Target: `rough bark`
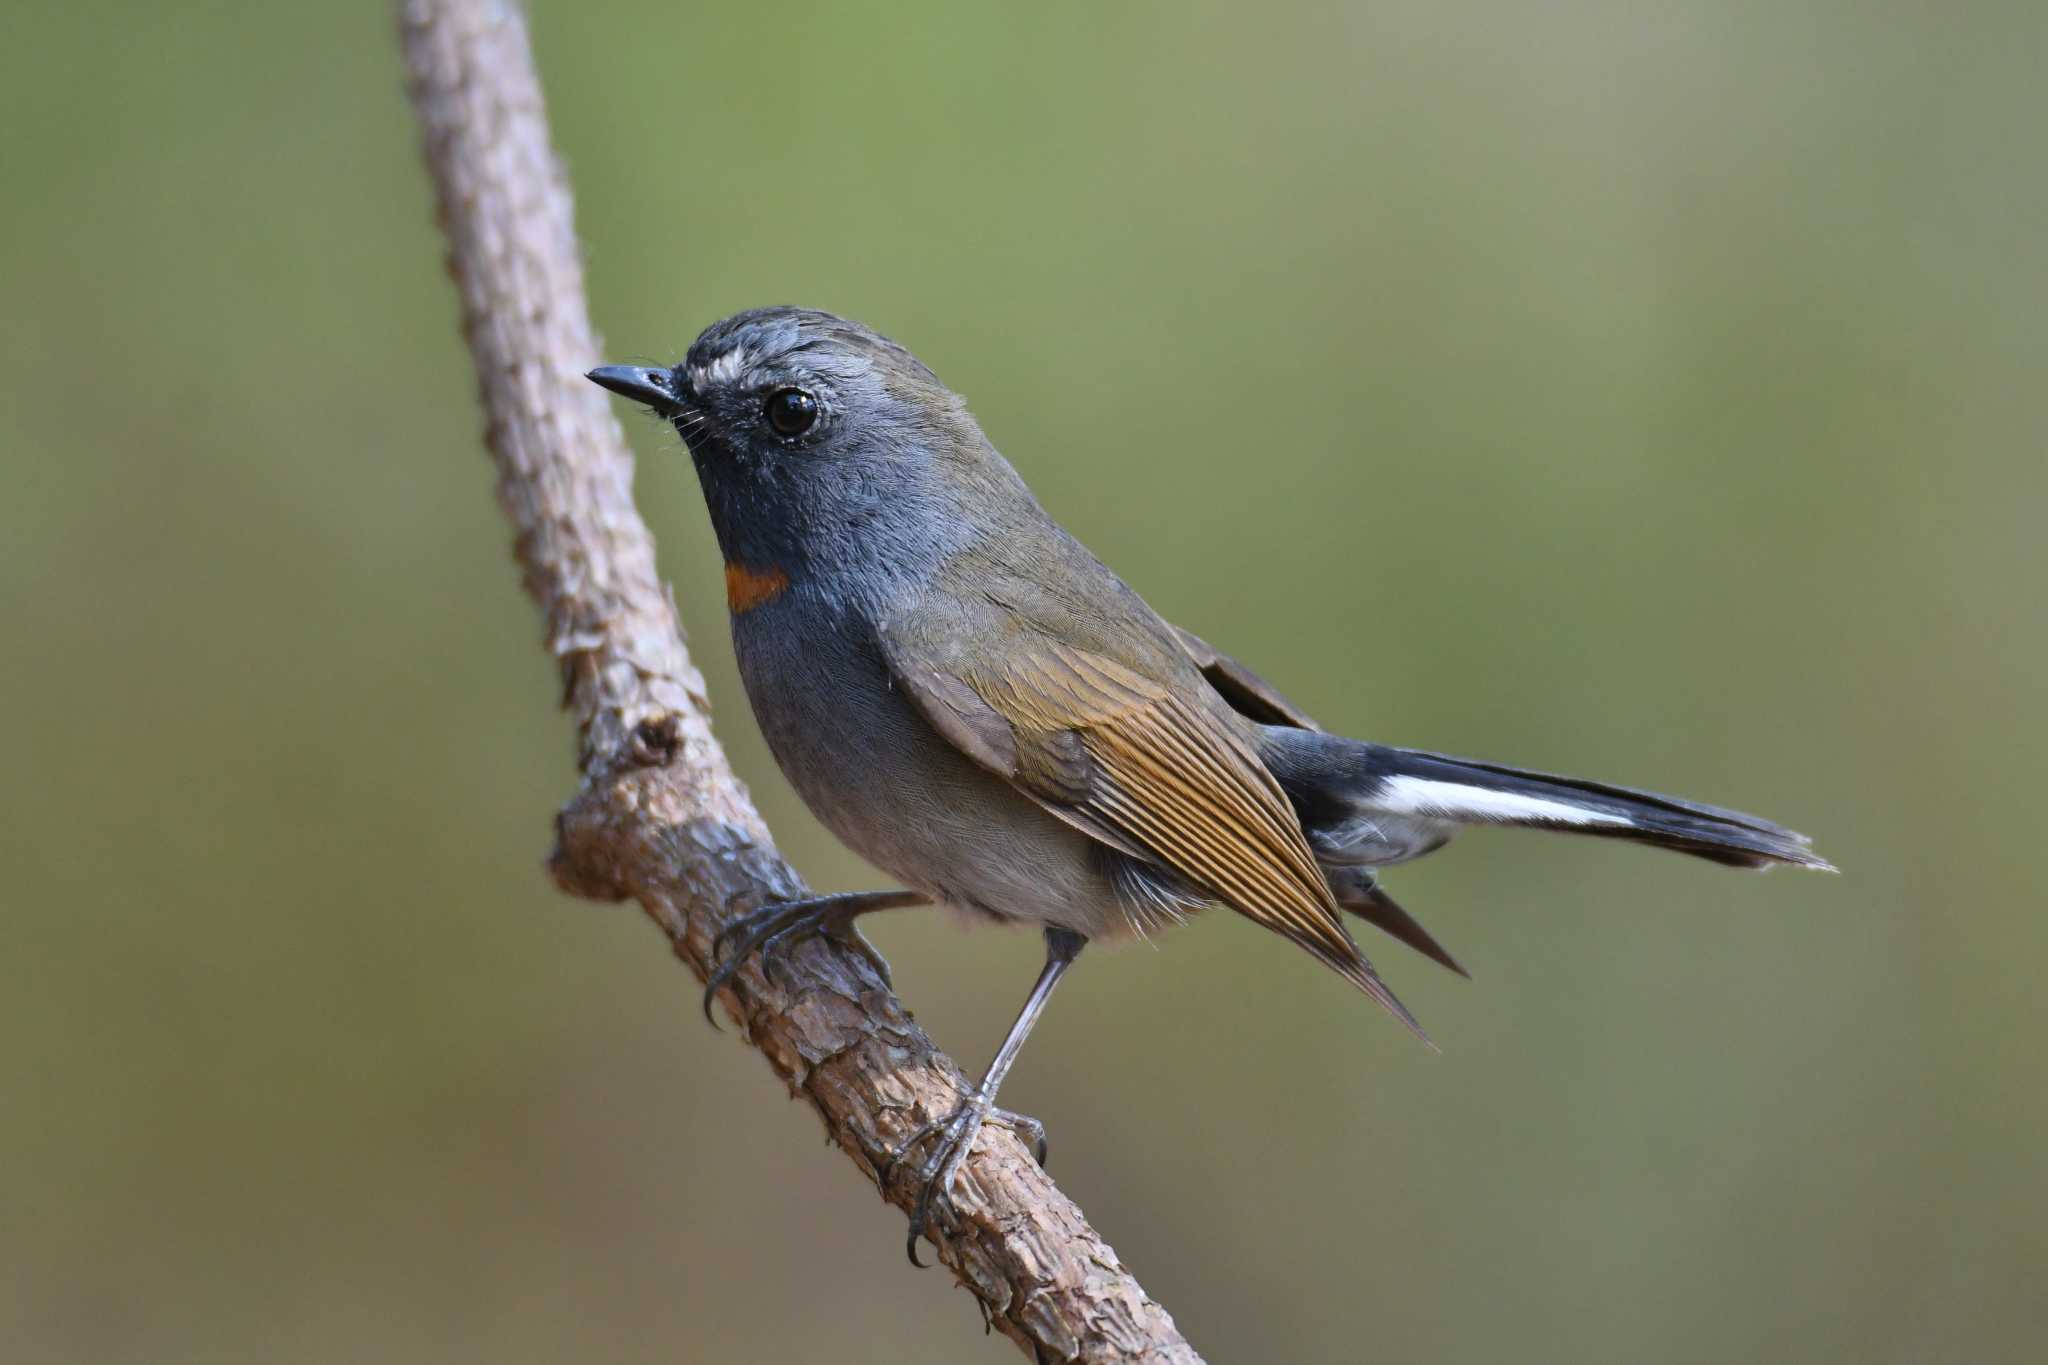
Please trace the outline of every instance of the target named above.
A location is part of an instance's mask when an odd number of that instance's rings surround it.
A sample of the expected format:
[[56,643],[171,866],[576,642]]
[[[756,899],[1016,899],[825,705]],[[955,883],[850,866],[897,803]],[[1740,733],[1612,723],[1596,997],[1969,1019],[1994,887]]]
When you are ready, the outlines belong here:
[[[631,501],[632,460],[606,396],[581,376],[602,358],[587,312],[567,181],[553,151],[522,15],[508,0],[402,0],[399,18],[411,89],[486,416],[485,435],[527,590],[540,607],[579,737],[582,783],[559,816],[550,868],[564,890],[600,900],[637,900],[701,980],[721,922],[764,901],[804,895],[712,734],[702,679],[689,658],[672,600],[658,577],[652,540]],[[1010,1132],[987,1128],[955,1187],[952,1215],[932,1230],[939,1258],[980,1298],[994,1327],[1042,1360],[1198,1362],[1196,1352]],[[830,1136],[870,1180],[902,1137],[953,1108],[967,1083],[858,954],[819,939],[792,951],[772,982],[750,963],[721,998],[743,1035],[820,1115]],[[916,1197],[908,1161],[880,1192],[906,1212]]]

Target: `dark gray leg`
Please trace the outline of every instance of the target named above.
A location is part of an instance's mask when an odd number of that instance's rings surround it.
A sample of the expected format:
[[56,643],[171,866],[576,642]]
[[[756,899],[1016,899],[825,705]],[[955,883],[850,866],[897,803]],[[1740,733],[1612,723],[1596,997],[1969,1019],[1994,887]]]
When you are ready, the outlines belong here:
[[930,1157],[919,1170],[920,1194],[911,1216],[907,1251],[912,1264],[922,1267],[915,1248],[935,1204],[948,1198],[951,1183],[984,1123],[993,1117],[1019,1130],[1043,1163],[1045,1152],[1044,1128],[1035,1120],[996,1109],[994,1102],[1001,1085],[1061,977],[1087,942],[1083,936],[1061,928],[1046,928],[1047,960],[1024,1006],[976,1088],[951,1115],[920,1128],[896,1148],[880,1174],[885,1184],[895,1165],[911,1150],[931,1137],[938,1137]]
[[[928,904],[928,898],[919,892],[897,890],[850,893],[765,905],[724,925],[712,945],[713,967],[703,997],[704,1016],[716,1026],[711,1009],[718,991],[728,983],[747,958],[760,951],[764,974],[773,967],[773,955],[803,939],[822,934],[856,950],[873,966],[886,986],[892,984],[888,963],[859,932],[853,921],[859,915],[880,910]],[[731,957],[725,956],[728,943],[736,945]]]

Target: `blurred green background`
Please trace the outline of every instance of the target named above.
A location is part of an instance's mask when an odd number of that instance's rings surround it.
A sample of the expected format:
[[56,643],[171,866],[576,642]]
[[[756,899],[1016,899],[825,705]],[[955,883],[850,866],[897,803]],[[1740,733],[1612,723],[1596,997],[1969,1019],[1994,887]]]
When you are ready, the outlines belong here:
[[[955,386],[1059,517],[1171,617],[1251,661],[1326,721],[1369,736],[1632,782],[1760,810],[1813,832],[1846,875],[1748,877],[1636,850],[1509,833],[1473,836],[1389,883],[1475,968],[1469,985],[1382,940],[1374,955],[1445,1047],[1434,1057],[1291,947],[1229,917],[1082,963],[1004,1094],[1051,1125],[1055,1172],[1212,1361],[2016,1361],[2048,1340],[2048,1017],[2038,831],[2048,676],[2047,14],[2039,4],[1642,5],[713,6],[537,3],[534,32],[612,360],[672,360],[704,324],[745,305],[801,301],[862,317],[910,345]],[[568,902],[539,870],[572,755],[532,609],[517,591],[384,5],[10,5],[0,66],[0,451],[6,945],[0,999],[0,1357],[13,1361],[1014,1360],[945,1277],[902,1264],[901,1226],[745,1047],[702,1026],[693,985],[637,911]],[[634,419],[640,489],[736,762],[797,864],[824,889],[876,880],[810,822],[764,755],[733,679],[706,519],[673,435]],[[892,915],[873,928],[919,1018],[972,1071],[986,1059],[1039,962],[1035,939]]]

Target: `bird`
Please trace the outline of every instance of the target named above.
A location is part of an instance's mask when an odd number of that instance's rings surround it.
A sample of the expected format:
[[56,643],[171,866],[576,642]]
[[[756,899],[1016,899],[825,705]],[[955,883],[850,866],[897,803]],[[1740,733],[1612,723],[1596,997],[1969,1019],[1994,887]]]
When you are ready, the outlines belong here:
[[722,926],[705,1008],[743,962],[822,934],[861,952],[888,983],[888,966],[856,927],[858,917],[894,908],[941,904],[974,921],[1038,926],[1046,942],[1043,968],[984,1075],[952,1112],[912,1133],[891,1153],[890,1168],[924,1147],[910,1227],[910,1258],[986,1122],[1011,1126],[1044,1158],[1043,1125],[995,1105],[1000,1086],[1049,999],[1086,944],[1146,937],[1223,906],[1292,942],[1365,994],[1428,1045],[1427,1033],[1381,978],[1345,924],[1350,914],[1461,976],[1465,967],[1381,886],[1380,871],[1435,851],[1467,826],[1518,826],[1645,844],[1739,868],[1832,868],[1805,836],[1755,815],[1632,788],[1349,738],[1323,728],[1251,668],[1168,622],[1048,514],[956,394],[907,349],[862,324],[819,310],[776,306],[740,312],[708,326],[673,367],[600,366],[586,377],[671,423],[689,450],[722,555],[732,637],[742,684],[775,762],[821,824],[900,887],[766,904]]

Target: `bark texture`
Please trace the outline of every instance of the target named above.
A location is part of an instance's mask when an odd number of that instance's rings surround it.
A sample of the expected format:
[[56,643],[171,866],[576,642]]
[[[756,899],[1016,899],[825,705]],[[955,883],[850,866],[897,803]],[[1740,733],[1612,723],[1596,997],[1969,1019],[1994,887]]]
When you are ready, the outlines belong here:
[[[565,891],[603,901],[637,900],[699,979],[705,978],[711,941],[725,919],[768,900],[805,895],[712,735],[702,679],[689,658],[672,600],[657,574],[653,543],[631,500],[632,461],[606,395],[581,377],[602,358],[587,312],[567,179],[554,154],[522,14],[509,0],[402,0],[400,25],[409,80],[486,418],[485,433],[527,591],[540,607],[579,737],[582,783],[559,815],[550,869]],[[1199,1362],[1194,1350],[1012,1134],[991,1125],[954,1186],[954,1214],[932,1230],[939,1257],[983,1303],[991,1324],[1041,1360]],[[818,939],[790,953],[772,982],[750,963],[721,998],[743,1033],[790,1088],[813,1104],[831,1138],[871,1180],[902,1137],[952,1109],[968,1083],[858,955]],[[881,1194],[906,1212],[917,1195],[907,1161]]]

